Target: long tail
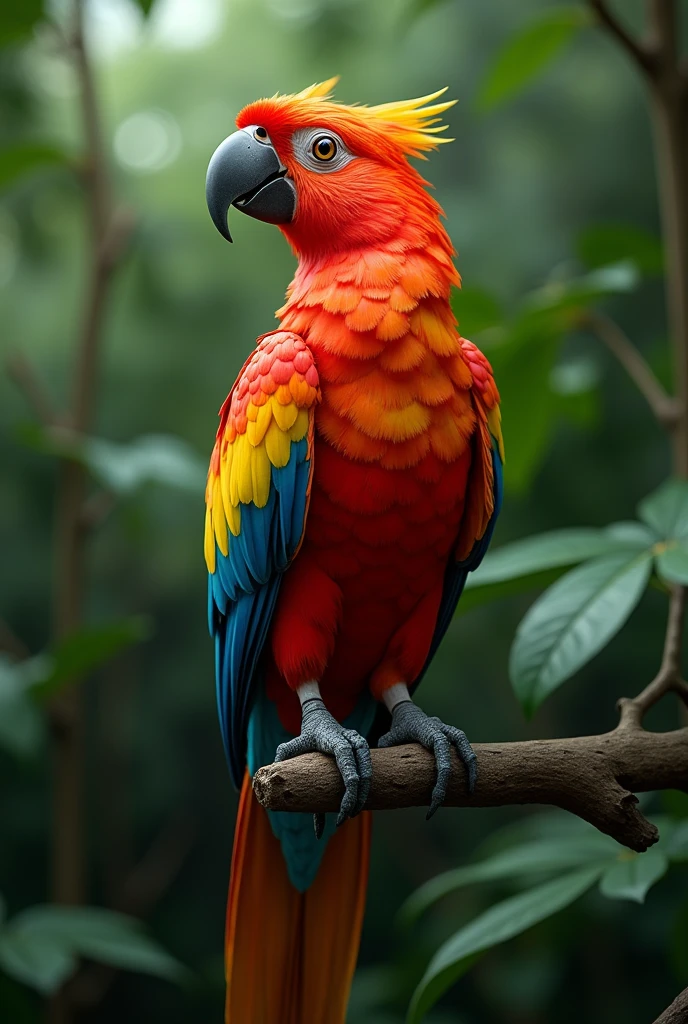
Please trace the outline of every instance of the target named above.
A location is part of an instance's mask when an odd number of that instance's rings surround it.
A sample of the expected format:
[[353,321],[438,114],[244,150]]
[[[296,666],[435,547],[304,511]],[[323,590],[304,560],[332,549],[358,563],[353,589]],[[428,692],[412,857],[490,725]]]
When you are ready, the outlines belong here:
[[315,881],[305,893],[298,892],[289,881],[279,842],[272,833],[266,811],[256,802],[247,772],[243,783],[236,829],[226,920],[226,1024],[343,1024],[358,951],[366,896],[371,829],[369,813],[365,812],[342,826],[330,840]]

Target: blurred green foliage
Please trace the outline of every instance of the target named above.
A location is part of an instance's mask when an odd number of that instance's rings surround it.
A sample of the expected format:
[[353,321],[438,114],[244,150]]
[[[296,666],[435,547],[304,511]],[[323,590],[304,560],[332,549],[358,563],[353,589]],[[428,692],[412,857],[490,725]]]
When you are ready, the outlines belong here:
[[[77,955],[168,977],[179,960],[193,969],[182,988],[123,972],[85,1020],[190,1023],[222,1019],[222,923],[234,808],[215,720],[212,653],[205,626],[205,575],[201,553],[203,465],[213,440],[217,411],[256,336],[268,329],[293,271],[293,258],[273,227],[234,218],[232,250],[213,231],[205,209],[203,183],[208,158],[245,101],[342,73],[339,99],[374,103],[428,92],[444,84],[463,101],[450,116],[457,142],[433,156],[427,172],[445,209],[466,287],[454,300],[463,331],[489,352],[503,396],[507,495],[492,557],[475,577],[423,688],[423,704],[481,740],[597,732],[613,725],[615,699],[638,691],[656,671],[667,601],[659,589],[617,587],[626,604],[602,639],[618,635],[593,661],[594,643],[556,677],[513,672],[517,694],[535,717],[526,722],[508,684],[509,649],[534,590],[552,583],[570,598],[567,570],[584,576],[606,559],[642,559],[642,578],[686,579],[685,495],[673,484],[645,500],[669,473],[666,442],[633,387],[585,326],[580,313],[599,303],[619,320],[664,381],[668,376],[655,187],[645,97],[623,55],[591,28],[584,7],[541,0],[484,4],[395,0],[96,0],[88,5],[88,42],[95,57],[117,196],[135,211],[137,229],[111,294],[98,392],[97,438],[39,427],[12,380],[0,379],[0,524],[4,541],[0,590],[0,723],[0,885],[10,910],[0,929],[0,1008],[18,1022],[39,1020],[40,1000],[22,982],[47,990],[72,972]],[[378,815],[366,926],[349,1017],[358,1024],[400,1024],[413,997],[413,1020],[469,966],[473,968],[424,1018],[431,1024],[540,1024],[591,1019],[637,1024],[653,1019],[688,979],[687,803],[667,793],[650,808],[662,812],[662,849],[635,858],[573,819],[504,809],[444,812],[428,825],[417,811]],[[38,368],[57,409],[67,396],[88,267],[78,160],[82,145],[73,70],[36,4],[14,0],[3,7],[0,64],[0,290],[4,351],[25,353]],[[132,921],[85,908],[79,921],[47,906],[50,764],[42,739],[45,692],[69,682],[76,660],[93,675],[87,684],[88,899],[117,906],[150,862],[166,880],[149,911],[153,942]],[[90,547],[87,628],[52,651],[49,634],[55,458],[67,454],[88,466],[101,522]],[[435,876],[406,906],[414,928],[398,929],[395,913],[413,889]],[[673,709],[662,705],[651,717],[657,727],[675,724]],[[534,604],[530,623],[552,604],[551,595]],[[639,501],[642,524],[625,526]],[[498,938],[511,940],[477,959]],[[572,683],[554,688],[581,665]]]

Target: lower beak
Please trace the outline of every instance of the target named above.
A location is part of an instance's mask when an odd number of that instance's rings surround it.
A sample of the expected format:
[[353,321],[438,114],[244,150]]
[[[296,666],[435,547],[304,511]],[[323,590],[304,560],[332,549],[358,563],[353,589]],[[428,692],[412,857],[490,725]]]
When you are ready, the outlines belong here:
[[296,190],[272,145],[257,141],[250,130],[239,130],[224,140],[215,151],[209,163],[206,180],[206,200],[211,217],[218,230],[229,242],[233,241],[227,226],[227,216],[230,205],[255,218],[269,223],[280,224],[292,222],[296,208]]

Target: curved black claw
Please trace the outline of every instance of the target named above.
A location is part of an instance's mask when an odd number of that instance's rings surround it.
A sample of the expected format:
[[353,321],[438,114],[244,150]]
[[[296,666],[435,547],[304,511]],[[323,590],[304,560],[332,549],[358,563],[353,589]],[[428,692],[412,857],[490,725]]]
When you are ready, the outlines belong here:
[[[300,736],[280,745],[275,753],[275,761],[279,762],[310,752],[318,752],[333,755],[345,785],[345,790],[336,824],[340,825],[348,818],[357,815],[363,808],[368,797],[372,776],[372,765],[368,743],[361,735],[354,730],[344,728],[327,710],[322,700],[318,698],[311,698],[304,703],[302,711],[302,724]],[[320,838],[324,828],[324,815],[314,814],[315,837]]]
[[434,753],[437,770],[437,779],[432,795],[431,803],[427,816],[428,820],[443,803],[446,796],[451,766],[450,753],[450,746],[454,746],[467,771],[469,793],[474,791],[477,778],[477,761],[476,756],[463,730],[445,724],[438,717],[429,717],[416,704],[409,700],[398,704],[393,708],[391,729],[378,740],[378,747],[389,747],[411,742],[417,742]]

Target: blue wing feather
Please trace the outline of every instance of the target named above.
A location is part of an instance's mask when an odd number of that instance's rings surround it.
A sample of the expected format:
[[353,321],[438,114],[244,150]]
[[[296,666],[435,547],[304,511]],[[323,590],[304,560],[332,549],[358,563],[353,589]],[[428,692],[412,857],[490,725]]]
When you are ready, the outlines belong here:
[[233,783],[240,788],[246,761],[247,729],[255,694],[259,663],[273,615],[282,576],[300,543],[305,521],[312,464],[308,456],[308,440],[291,444],[290,460],[284,468],[272,468],[272,483],[268,501],[262,509],[253,504],[241,504],[241,526],[238,536],[229,536],[229,553],[225,556],[216,545],[216,571],[209,576],[209,626],[216,643],[216,693],[222,737]]

